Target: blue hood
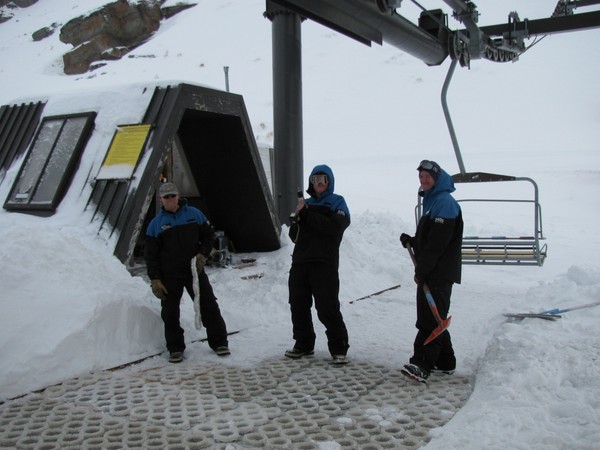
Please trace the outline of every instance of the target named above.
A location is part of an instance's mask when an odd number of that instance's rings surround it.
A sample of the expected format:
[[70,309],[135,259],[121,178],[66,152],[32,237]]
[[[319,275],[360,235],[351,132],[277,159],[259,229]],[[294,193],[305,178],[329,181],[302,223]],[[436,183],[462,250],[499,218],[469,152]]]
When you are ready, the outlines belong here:
[[[309,176],[308,184],[309,188],[306,191],[311,197],[305,202],[310,205],[316,205],[327,206],[333,211],[342,210],[349,218],[350,214],[348,208],[343,197],[334,193],[335,180],[332,169],[328,166],[323,164],[314,167]],[[310,182],[310,176],[321,173],[326,174],[329,178],[330,182],[327,188],[320,197],[316,197],[312,184]]]
[[334,192],[335,183],[335,179],[331,168],[325,164],[321,164],[314,167],[310,174],[308,178],[308,188],[306,192],[312,197],[315,197],[315,192],[311,183],[310,182],[310,176],[317,174],[325,174],[329,177],[330,182],[326,190],[322,195],[323,197]]
[[430,190],[419,192],[423,197],[423,215],[428,215],[433,218],[438,217],[451,219],[457,217],[460,211],[460,207],[450,194],[456,190],[452,178],[441,168],[440,173],[434,186]]

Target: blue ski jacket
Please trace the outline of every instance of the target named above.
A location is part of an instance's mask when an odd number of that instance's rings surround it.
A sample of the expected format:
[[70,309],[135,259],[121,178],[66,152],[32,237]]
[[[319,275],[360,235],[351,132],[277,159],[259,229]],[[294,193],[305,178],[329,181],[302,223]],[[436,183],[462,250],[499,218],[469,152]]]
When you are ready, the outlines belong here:
[[[326,165],[318,165],[313,168],[309,177],[307,193],[311,196],[305,202],[306,206],[299,211],[296,222],[290,226],[289,235],[295,245],[292,257],[292,264],[312,262],[322,262],[337,267],[339,266],[339,247],[345,230],[350,224],[350,213],[344,198],[340,195],[334,193],[335,179],[331,168]],[[327,190],[317,197],[309,178],[314,174],[326,174],[330,180]]]
[[429,280],[443,280],[457,283],[461,283],[461,271],[462,267],[461,254],[463,227],[462,213],[458,203],[451,194],[455,189],[452,178],[442,169],[434,186],[430,189],[419,193],[423,198],[423,214],[420,218],[414,240],[414,248],[416,260],[415,275],[422,282]]
[[191,259],[200,253],[207,257],[210,255],[214,242],[214,229],[204,214],[199,209],[187,205],[186,199],[180,199],[179,203],[180,207],[175,213],[168,212],[162,208],[149,224],[146,232],[145,249],[145,256],[147,268],[147,273],[150,279],[161,279],[165,276],[186,276],[191,274]]

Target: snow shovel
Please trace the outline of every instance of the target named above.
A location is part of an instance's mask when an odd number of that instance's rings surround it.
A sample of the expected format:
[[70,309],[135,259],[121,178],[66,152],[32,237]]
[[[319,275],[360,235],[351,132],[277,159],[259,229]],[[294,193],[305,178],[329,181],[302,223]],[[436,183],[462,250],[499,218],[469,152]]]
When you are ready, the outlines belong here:
[[[424,346],[428,344],[435,339],[445,331],[450,325],[451,319],[450,315],[446,320],[442,319],[440,315],[433,297],[426,283],[423,283],[423,289],[429,306],[435,318],[438,325],[432,332],[424,342]],[[407,244],[407,249],[414,265],[416,266],[416,261],[414,253],[412,248],[410,244]]]

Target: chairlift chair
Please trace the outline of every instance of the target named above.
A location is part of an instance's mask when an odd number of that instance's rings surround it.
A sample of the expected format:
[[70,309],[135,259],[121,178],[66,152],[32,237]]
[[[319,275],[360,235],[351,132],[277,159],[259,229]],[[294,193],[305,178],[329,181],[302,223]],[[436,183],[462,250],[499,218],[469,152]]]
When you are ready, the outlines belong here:
[[540,244],[544,239],[542,224],[542,216],[537,183],[533,179],[526,177],[518,177],[476,172],[472,173],[457,174],[452,177],[455,183],[508,182],[517,182],[521,181],[530,183],[533,188],[533,198],[525,199],[503,198],[499,199],[481,198],[471,198],[459,199],[458,202],[473,202],[524,203],[532,205],[533,213],[533,229],[531,235],[523,236],[491,236],[487,237],[471,236],[464,236],[462,246],[462,258],[463,264],[521,265],[533,265],[542,266],[547,254],[547,244]]
[[[533,188],[533,197],[525,199],[505,198],[467,198],[457,199],[458,203],[503,203],[507,204],[518,203],[531,204],[533,212],[533,229],[531,235],[521,236],[506,236],[502,235],[484,236],[464,236],[462,244],[462,263],[472,265],[509,265],[542,266],[547,255],[547,244],[540,242],[545,239],[543,234],[541,206],[539,202],[538,186],[533,179],[526,177],[518,177],[478,172],[454,174],[452,178],[455,183],[474,183],[517,182],[521,181],[530,183]],[[415,211],[415,219],[417,224],[422,214],[422,197],[418,195],[418,201]]]
[[[499,199],[481,198],[474,198],[458,199],[457,202],[480,202],[525,203],[533,205],[533,233],[528,236],[489,236],[485,237],[475,236],[464,236],[462,244],[462,264],[542,266],[547,255],[547,244],[540,243],[545,239],[543,235],[541,207],[539,201],[539,191],[536,183],[532,178],[510,176],[479,172],[466,172],[453,126],[446,100],[448,87],[458,60],[454,59],[451,63],[442,91],[442,105],[460,170],[460,173],[452,176],[454,183],[489,183],[522,181],[529,182],[533,188],[533,198],[525,199],[503,198]],[[422,213],[422,199],[420,195],[414,212],[417,224]]]

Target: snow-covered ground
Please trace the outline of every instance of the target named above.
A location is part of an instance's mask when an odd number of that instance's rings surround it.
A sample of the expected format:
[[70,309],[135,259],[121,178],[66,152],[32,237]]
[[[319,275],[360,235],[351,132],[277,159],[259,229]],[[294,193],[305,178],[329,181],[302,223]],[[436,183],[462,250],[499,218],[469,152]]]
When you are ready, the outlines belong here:
[[[458,360],[458,375],[473,379],[474,391],[464,407],[443,427],[432,430],[428,448],[593,449],[600,439],[599,307],[567,312],[556,323],[538,319],[510,322],[501,313],[564,308],[600,301],[600,240],[597,235],[600,188],[600,93],[596,83],[600,63],[599,30],[549,35],[512,65],[473,60],[471,69],[457,69],[447,97],[467,170],[532,177],[539,185],[548,258],[543,267],[464,266],[462,285],[454,287],[451,330]],[[305,174],[317,163],[328,163],[335,171],[337,192],[345,196],[353,219],[342,244],[340,268],[342,309],[350,334],[350,357],[354,362],[399,367],[410,357],[415,330],[414,289],[411,261],[397,239],[401,232],[413,233],[418,161],[425,158],[435,159],[451,174],[459,171],[438,99],[449,62],[432,68],[389,46],[368,48],[307,20],[303,25],[303,65]],[[69,191],[56,217],[42,218],[0,211],[0,399],[8,399],[73,377],[135,360],[164,350],[159,305],[142,278],[131,277],[96,231],[85,226],[89,221]],[[106,91],[125,82],[150,82],[175,79],[224,88],[224,65],[229,67],[230,89],[244,97],[258,143],[272,144],[271,29],[261,0],[199,1],[195,7],[166,21],[151,40],[131,53],[155,58],[124,58],[83,76],[63,76],[61,54],[70,49],[55,36],[33,43],[31,33],[54,22],[62,23],[103,4],[103,0],[39,2],[29,8],[12,10],[14,18],[0,25],[0,105],[68,90]],[[230,338],[232,356],[217,363],[238,367],[256,367],[292,345],[286,283],[292,246],[283,227],[281,249],[271,253],[233,256],[257,258],[255,268],[208,270],[230,331],[243,330]],[[550,16],[556,1],[480,1],[481,25],[504,22],[512,9],[531,19]],[[518,216],[490,206],[465,213],[466,234],[501,234],[504,230],[520,232]],[[186,336],[191,342],[204,336],[194,329],[192,301],[182,305]],[[188,347],[188,360],[218,361],[205,344],[197,343]],[[11,169],[0,187],[0,198],[6,198],[16,170]],[[356,303],[351,301],[398,284],[402,287]],[[416,21],[414,5],[406,1],[399,12]],[[494,186],[505,195],[521,195],[521,187]],[[324,331],[319,327],[317,352],[325,353]],[[264,277],[246,280],[241,276],[264,273]],[[459,186],[457,198],[467,189]]]

